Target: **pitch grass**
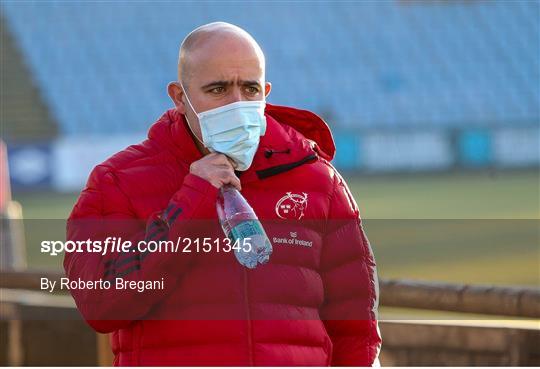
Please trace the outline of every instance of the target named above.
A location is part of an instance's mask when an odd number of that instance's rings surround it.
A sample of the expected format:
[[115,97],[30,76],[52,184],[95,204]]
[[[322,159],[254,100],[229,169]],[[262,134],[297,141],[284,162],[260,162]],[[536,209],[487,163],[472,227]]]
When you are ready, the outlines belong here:
[[[394,176],[346,176],[349,185],[359,205],[367,234],[373,246],[381,278],[400,278],[467,283],[510,285],[540,285],[540,222],[539,172],[527,172],[471,173]],[[66,219],[78,195],[48,193],[15,193],[14,198],[22,204],[24,219]],[[62,257],[41,255],[38,246],[43,234],[27,232],[28,258],[30,267],[60,267]]]

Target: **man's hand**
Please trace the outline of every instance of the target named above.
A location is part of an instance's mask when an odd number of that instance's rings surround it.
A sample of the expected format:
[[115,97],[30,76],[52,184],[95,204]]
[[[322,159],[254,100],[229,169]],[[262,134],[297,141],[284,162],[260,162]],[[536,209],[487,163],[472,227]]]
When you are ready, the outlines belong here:
[[241,186],[240,181],[234,172],[234,168],[229,159],[224,154],[218,153],[211,153],[194,162],[190,166],[190,173],[194,174],[206,180],[217,188],[221,188],[224,184],[231,184],[239,190],[241,190]]

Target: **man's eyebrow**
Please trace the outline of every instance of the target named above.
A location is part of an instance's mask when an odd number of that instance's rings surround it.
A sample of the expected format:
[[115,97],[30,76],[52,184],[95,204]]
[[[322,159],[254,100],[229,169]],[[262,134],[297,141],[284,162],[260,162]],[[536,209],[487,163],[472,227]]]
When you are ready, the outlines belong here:
[[214,81],[202,86],[201,89],[206,89],[212,87],[212,88],[225,86],[228,85],[233,84],[229,81],[219,80],[221,81]]
[[257,80],[245,80],[247,81],[242,81],[241,84],[245,86],[248,85],[260,85],[259,81]]
[[[202,86],[201,89],[205,90],[208,89],[218,87],[222,87],[224,86],[231,85],[234,83],[231,81],[220,80],[218,81],[214,81]],[[260,85],[259,81],[255,80],[248,80],[244,81],[240,81],[241,85],[245,86],[249,86],[256,85],[260,86]]]

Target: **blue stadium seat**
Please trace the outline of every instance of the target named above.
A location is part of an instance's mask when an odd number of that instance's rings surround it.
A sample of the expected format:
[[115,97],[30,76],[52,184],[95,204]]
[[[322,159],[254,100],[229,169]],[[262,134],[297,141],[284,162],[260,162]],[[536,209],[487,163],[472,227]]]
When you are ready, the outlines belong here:
[[126,133],[145,131],[151,122],[172,105],[166,94],[166,84],[176,78],[176,62],[178,47],[183,37],[196,26],[212,21],[223,20],[245,27],[260,43],[267,56],[267,78],[273,82],[273,91],[268,101],[313,110],[328,117],[332,125],[352,129],[359,127],[412,127],[434,125],[443,127],[482,126],[497,124],[529,124],[540,120],[538,103],[540,96],[540,27],[537,17],[540,3],[531,1],[455,2],[425,3],[421,2],[309,3],[239,3],[234,6],[214,2],[176,3],[33,2],[2,1],[0,10],[26,59],[36,82],[65,135]]

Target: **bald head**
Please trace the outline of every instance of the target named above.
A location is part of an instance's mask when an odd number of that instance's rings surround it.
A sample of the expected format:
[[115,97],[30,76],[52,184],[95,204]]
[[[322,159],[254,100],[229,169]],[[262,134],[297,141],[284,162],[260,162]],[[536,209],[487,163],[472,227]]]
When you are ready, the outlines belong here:
[[243,50],[246,53],[250,53],[255,57],[259,59],[260,64],[264,72],[265,64],[265,58],[261,48],[252,36],[243,29],[235,25],[224,22],[214,22],[199,27],[189,33],[183,41],[180,48],[178,63],[178,80],[187,85],[189,80],[195,72],[193,66],[201,62],[200,58],[206,58],[210,57],[217,58],[221,57],[225,51]]

